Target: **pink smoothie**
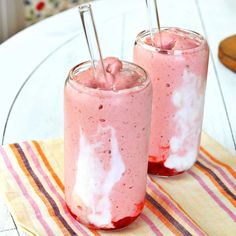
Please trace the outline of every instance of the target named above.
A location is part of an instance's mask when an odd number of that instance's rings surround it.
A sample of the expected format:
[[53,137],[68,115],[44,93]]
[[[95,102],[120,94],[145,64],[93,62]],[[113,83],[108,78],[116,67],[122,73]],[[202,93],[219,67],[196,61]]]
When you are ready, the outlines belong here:
[[149,162],[148,169],[149,173],[167,176],[174,175],[185,171],[192,167],[197,158],[199,146],[203,115],[204,103],[204,98],[207,75],[209,50],[207,43],[202,36],[193,32],[176,28],[168,28],[162,30],[161,34],[156,32],[153,44],[150,38],[148,30],[140,33],[137,38],[134,49],[134,62],[144,68],[148,73],[152,81],[153,87],[153,97],[152,116],[151,133],[149,151]]
[[89,62],[81,64],[72,69],[66,82],[64,93],[65,129],[65,194],[68,207],[76,219],[92,228],[107,229],[114,229],[124,227],[133,221],[140,214],[143,207],[145,197],[148,156],[148,146],[150,129],[152,90],[150,81],[143,70],[134,64],[122,62],[115,58],[106,58],[105,63],[106,78],[103,74],[102,66],[98,64],[95,75]]

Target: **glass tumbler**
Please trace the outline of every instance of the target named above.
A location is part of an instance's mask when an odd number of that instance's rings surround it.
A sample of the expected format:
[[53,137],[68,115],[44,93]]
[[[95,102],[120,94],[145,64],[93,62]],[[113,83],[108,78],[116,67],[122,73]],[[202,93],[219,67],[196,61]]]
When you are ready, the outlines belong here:
[[170,176],[179,174],[184,172],[191,168],[197,159],[199,147],[203,116],[204,104],[204,98],[207,78],[209,51],[208,44],[204,38],[199,34],[195,32],[178,28],[163,28],[160,35],[157,29],[153,29],[155,45],[153,45],[149,31],[144,31],[138,34],[134,46],[134,62],[145,69],[151,78],[153,89],[152,117],[150,143],[149,148],[149,155],[148,172],[162,176]]
[[140,84],[127,89],[115,90],[107,90],[92,88],[80,83],[80,74],[92,67],[91,63],[87,61],[76,66],[71,70],[65,83],[64,96],[64,135],[65,191],[65,197],[68,208],[75,219],[91,228],[98,229],[117,229],[127,226],[137,218],[143,209],[145,197],[148,159],[148,147],[150,131],[152,92],[152,88],[150,80],[144,70],[137,65],[123,61],[123,71],[130,73],[134,72],[140,76]]

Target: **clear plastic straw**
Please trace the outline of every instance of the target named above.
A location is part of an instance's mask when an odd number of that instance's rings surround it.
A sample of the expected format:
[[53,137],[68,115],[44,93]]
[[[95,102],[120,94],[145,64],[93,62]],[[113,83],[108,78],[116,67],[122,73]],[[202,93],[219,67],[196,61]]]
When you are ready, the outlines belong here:
[[146,4],[147,14],[149,24],[149,28],[151,39],[152,44],[154,47],[154,34],[153,29],[158,28],[158,31],[160,35],[160,42],[162,47],[161,30],[160,20],[159,16],[157,4],[156,0],[145,0]]
[[79,11],[85,36],[90,56],[91,62],[93,67],[94,73],[95,75],[96,68],[98,61],[100,61],[103,71],[105,79],[106,77],[105,69],[104,65],[100,46],[96,28],[92,11],[91,5],[89,4],[84,4],[79,6]]

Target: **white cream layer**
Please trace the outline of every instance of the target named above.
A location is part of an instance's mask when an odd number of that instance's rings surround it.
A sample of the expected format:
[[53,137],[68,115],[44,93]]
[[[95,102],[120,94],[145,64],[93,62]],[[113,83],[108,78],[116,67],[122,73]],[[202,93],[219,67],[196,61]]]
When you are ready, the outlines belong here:
[[[174,121],[178,130],[178,134],[170,139],[170,155],[164,164],[166,168],[175,169],[179,172],[187,170],[192,167],[192,166],[196,160],[198,153],[199,137],[201,132],[202,118],[204,98],[204,94],[201,89],[204,88],[205,84],[203,85],[202,79],[192,73],[186,71],[185,69],[183,76],[183,84],[179,89],[175,90],[172,96],[172,101],[176,108],[178,109],[175,116]],[[184,154],[180,154],[181,150],[183,150],[183,146],[185,150]]]
[[112,126],[108,126],[105,128],[99,127],[95,136],[94,135],[95,140],[99,140],[99,136],[100,138],[104,132],[109,132],[111,136],[111,152],[110,167],[109,171],[105,171],[103,166],[99,159],[95,150],[100,148],[104,146],[104,144],[101,140],[99,143],[89,143],[82,131],[80,135],[80,149],[77,166],[76,180],[75,185],[73,191],[74,200],[73,204],[81,205],[79,201],[82,201],[82,205],[84,205],[89,209],[88,216],[88,220],[93,224],[98,227],[113,227],[112,222],[111,224],[112,219],[111,210],[110,194],[113,187],[120,179],[125,170],[125,166],[122,159],[119,149],[118,142],[116,136],[115,130]]

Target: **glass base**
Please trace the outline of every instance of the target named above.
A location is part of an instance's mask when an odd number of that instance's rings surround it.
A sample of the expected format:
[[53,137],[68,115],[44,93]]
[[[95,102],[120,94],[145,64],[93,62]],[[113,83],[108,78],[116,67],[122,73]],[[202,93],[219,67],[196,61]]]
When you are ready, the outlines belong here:
[[124,218],[117,221],[113,221],[111,222],[114,226],[113,228],[105,227],[98,227],[92,224],[89,224],[84,222],[76,215],[72,212],[67,204],[66,205],[67,208],[70,213],[75,220],[89,228],[95,230],[102,230],[109,231],[118,230],[127,227],[129,225],[138,218],[141,213],[142,210],[144,206],[144,202],[142,202],[142,207],[140,203],[140,207],[139,212],[136,216],[133,217],[129,216]]
[[184,171],[179,172],[174,169],[170,169],[164,166],[164,162],[166,161],[158,162],[149,161],[148,164],[148,173],[151,174],[165,177],[178,175],[184,173]]

